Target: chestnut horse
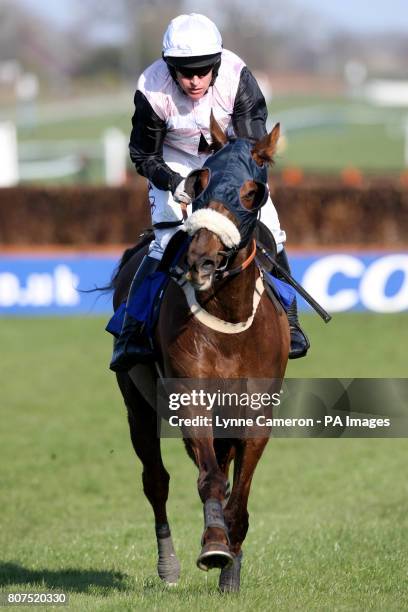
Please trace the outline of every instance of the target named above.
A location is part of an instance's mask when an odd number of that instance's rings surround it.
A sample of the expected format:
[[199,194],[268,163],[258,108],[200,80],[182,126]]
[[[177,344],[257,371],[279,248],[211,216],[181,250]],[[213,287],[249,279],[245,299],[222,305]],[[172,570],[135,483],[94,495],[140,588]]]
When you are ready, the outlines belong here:
[[[283,379],[290,345],[288,321],[285,313],[273,303],[262,289],[256,308],[254,297],[259,287],[260,273],[255,260],[255,243],[252,237],[244,244],[231,248],[223,233],[206,224],[190,222],[194,214],[186,222],[191,239],[184,259],[185,283],[194,302],[212,320],[232,326],[230,331],[215,327],[193,313],[187,293],[172,279],[167,286],[155,332],[155,343],[158,356],[157,368],[148,364],[135,366],[129,373],[121,372],[115,374],[128,411],[131,438],[135,452],[143,464],[143,488],[154,512],[158,550],[158,574],[167,584],[175,584],[179,578],[180,566],[174,551],[166,510],[169,487],[169,475],[163,464],[157,427],[157,414],[154,405],[158,369],[166,379]],[[197,565],[202,569],[221,568],[219,587],[223,592],[240,590],[241,548],[248,529],[247,503],[254,471],[269,438],[270,430],[266,428],[262,436],[222,439],[214,437],[210,426],[205,437],[189,433],[184,442],[188,453],[198,467],[198,491],[204,510],[204,530]],[[125,300],[132,278],[145,251],[141,249],[130,257],[125,254],[113,284],[115,309]],[[272,160],[279,134],[279,124],[269,134],[248,149],[249,161],[264,169]],[[245,180],[237,192],[242,208],[257,215],[256,210],[266,186],[252,180]],[[229,142],[212,116],[211,126],[212,140],[230,164],[239,171],[239,159],[234,158],[235,144],[242,139]],[[223,201],[209,199],[204,209],[225,222],[226,229],[239,230],[239,223]],[[211,186],[215,174],[204,168],[195,172],[190,186],[194,199]],[[232,489],[227,493],[228,471],[233,459],[234,465]],[[188,405],[182,415],[189,415]]]

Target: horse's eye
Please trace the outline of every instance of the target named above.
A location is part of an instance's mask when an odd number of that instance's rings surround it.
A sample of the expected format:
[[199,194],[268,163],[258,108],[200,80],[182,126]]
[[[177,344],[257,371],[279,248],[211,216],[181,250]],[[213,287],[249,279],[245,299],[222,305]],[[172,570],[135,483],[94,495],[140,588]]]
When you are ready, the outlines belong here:
[[243,196],[245,200],[246,199],[250,199],[254,198],[256,194],[256,190],[252,190]]
[[240,193],[241,204],[247,209],[252,210],[259,207],[262,203],[263,196],[265,195],[265,186],[262,184],[255,181],[249,180],[242,185]]

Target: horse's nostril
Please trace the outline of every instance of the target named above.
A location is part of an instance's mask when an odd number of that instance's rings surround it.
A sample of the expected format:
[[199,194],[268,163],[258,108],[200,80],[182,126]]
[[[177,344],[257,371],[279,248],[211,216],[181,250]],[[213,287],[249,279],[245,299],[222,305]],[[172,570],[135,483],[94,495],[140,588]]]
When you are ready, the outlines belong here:
[[206,259],[202,262],[200,267],[206,271],[210,272],[211,271],[215,268],[215,264],[213,260],[209,259]]

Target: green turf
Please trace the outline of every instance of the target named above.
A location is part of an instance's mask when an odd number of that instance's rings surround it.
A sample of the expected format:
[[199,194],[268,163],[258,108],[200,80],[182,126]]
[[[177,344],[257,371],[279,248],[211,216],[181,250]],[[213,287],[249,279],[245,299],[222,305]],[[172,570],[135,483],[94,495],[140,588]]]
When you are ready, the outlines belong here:
[[46,123],[33,128],[21,128],[19,131],[19,136],[23,141],[28,140],[63,140],[63,139],[79,141],[93,139],[101,139],[105,130],[110,127],[114,126],[123,130],[124,133],[130,132],[131,126],[131,119],[133,112],[133,102],[130,97],[129,104],[129,113],[111,114],[103,116],[97,115],[93,117],[79,117],[66,120],[62,119],[58,122]]
[[287,375],[294,377],[387,377],[392,378],[407,377],[408,314],[383,315],[367,313],[338,313],[333,315],[332,321],[326,324],[315,314],[301,315],[304,327],[311,340],[311,348],[307,358],[288,362]]
[[319,128],[300,131],[289,134],[287,147],[279,156],[276,161],[279,167],[293,165],[308,170],[335,171],[352,166],[364,171],[379,171],[384,172],[402,169],[404,156],[404,143],[403,138],[391,138],[387,132],[386,126],[349,125],[329,128]]
[[[165,463],[172,476],[169,510],[176,548],[183,567],[180,585],[169,592],[155,576],[155,548],[152,513],[141,491],[140,468],[129,443],[125,412],[112,374],[107,369],[111,344],[100,318],[72,319],[0,320],[1,358],[1,480],[0,585],[7,590],[65,590],[71,594],[71,610],[276,610],[376,610],[393,611],[408,609],[407,582],[407,519],[406,440],[346,440],[274,439],[270,443],[255,476],[250,503],[250,530],[246,540],[241,595],[229,597],[218,595],[216,570],[206,575],[195,567],[202,527],[202,513],[196,489],[196,471],[177,439],[164,442]],[[327,328],[314,317],[303,317],[314,345],[309,359],[289,364],[288,374],[292,376],[405,376],[406,316],[339,315]]]

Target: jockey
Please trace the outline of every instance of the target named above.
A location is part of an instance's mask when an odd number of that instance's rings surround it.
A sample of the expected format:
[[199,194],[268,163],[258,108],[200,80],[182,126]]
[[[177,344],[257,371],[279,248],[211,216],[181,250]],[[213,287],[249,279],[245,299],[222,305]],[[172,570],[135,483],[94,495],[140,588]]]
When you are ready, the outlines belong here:
[[[254,143],[266,134],[267,110],[265,100],[253,75],[238,56],[223,48],[221,36],[215,24],[204,15],[194,14],[180,15],[170,22],[163,39],[162,57],[147,68],[139,78],[134,100],[135,105],[130,142],[130,155],[138,173],[147,178],[152,221],[155,231],[155,237],[133,280],[129,293],[128,303],[132,300],[145,278],[156,270],[169,240],[183,222],[182,207],[191,204],[191,199],[185,190],[185,178],[191,171],[202,167],[210,152],[210,110],[227,135],[248,139]],[[120,336],[117,340],[110,368],[115,371],[127,370],[151,351],[141,333],[140,323],[126,313]],[[277,247],[277,260],[282,267],[290,272],[284,245],[287,236],[281,228],[276,210],[269,195],[259,217],[273,234]],[[291,339],[290,359],[305,356],[310,344],[298,323],[296,298],[288,311]]]

